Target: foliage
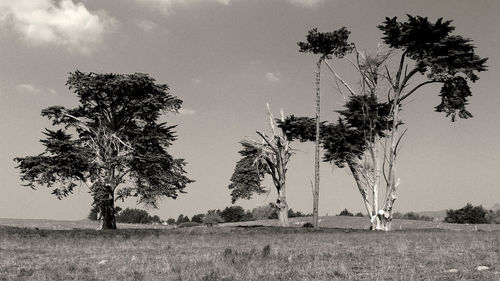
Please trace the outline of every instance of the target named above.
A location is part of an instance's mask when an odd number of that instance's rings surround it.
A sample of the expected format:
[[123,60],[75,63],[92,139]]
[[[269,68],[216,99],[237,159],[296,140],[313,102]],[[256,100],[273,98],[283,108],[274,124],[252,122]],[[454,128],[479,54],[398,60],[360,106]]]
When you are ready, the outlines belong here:
[[[482,58],[475,54],[475,48],[471,40],[451,33],[456,29],[451,25],[451,21],[444,21],[441,17],[433,24],[425,17],[408,15],[407,22],[399,22],[396,17],[388,18],[378,27],[384,34],[383,40],[391,48],[402,50],[404,55],[415,61],[415,68],[407,74],[402,84],[403,88],[407,81],[416,73],[426,74],[427,82],[435,82],[444,83],[441,92],[441,104],[436,107],[436,111],[444,112],[454,120],[457,115],[461,118],[468,118],[472,116],[466,109],[467,99],[471,95],[467,80],[475,82],[479,79],[476,73],[487,70],[486,64],[487,58]],[[411,90],[407,95],[413,94]]]
[[493,210],[489,210],[485,217],[488,222],[492,224],[500,224],[500,209],[499,209],[495,211]]
[[183,159],[175,159],[166,150],[176,139],[174,128],[159,120],[163,113],[179,110],[183,101],[171,95],[167,84],[158,84],[148,74],[111,74],[85,73],[77,71],[69,75],[67,86],[78,97],[79,105],[74,108],[66,108],[62,106],[52,106],[42,110],[42,115],[48,118],[57,129],[46,129],[42,141],[45,151],[39,155],[15,158],[25,185],[34,188],[38,185],[44,185],[51,189],[53,194],[60,199],[71,194],[79,182],[87,185],[94,199],[94,203],[101,209],[106,222],[104,228],[115,228],[113,214],[113,200],[136,196],[138,202],[155,207],[159,199],[163,197],[176,198],[179,193],[183,193],[186,185],[192,181],[185,176],[184,167],[186,163]]
[[307,42],[298,42],[299,48],[299,52],[310,53],[321,55],[324,59],[330,59],[334,56],[341,58],[352,51],[353,47],[352,43],[348,43],[348,39],[350,32],[344,26],[338,30],[331,32],[318,32],[317,28],[311,29],[306,37]]
[[166,221],[168,225],[175,225],[176,224],[176,220],[172,218],[170,218]]
[[357,217],[364,217],[364,214],[361,212],[356,213],[354,216]]
[[302,225],[304,226],[301,227],[308,228],[312,228],[313,226],[313,224],[309,222],[306,223]]
[[446,211],[446,216],[444,221],[449,223],[472,224],[479,224],[488,223],[487,216],[488,211],[481,206],[474,206],[470,203],[467,203],[465,207],[457,210],[450,209]]
[[245,216],[245,210],[240,206],[229,206],[231,207],[226,207],[220,214],[224,222],[237,222],[242,221]]
[[261,186],[261,182],[263,179],[266,172],[264,164],[256,160],[257,159],[261,150],[250,144],[245,142],[241,142],[243,149],[238,152],[242,157],[236,164],[235,170],[230,180],[231,184],[228,186],[231,191],[231,200],[233,204],[239,199],[251,199],[254,193],[259,194],[266,193],[266,188]]
[[338,215],[339,216],[354,216],[353,213],[349,212],[345,207],[345,209],[341,211]]
[[126,208],[126,209],[116,214],[116,221],[122,223],[146,224],[154,223],[158,223],[161,221],[159,217],[155,215],[156,216],[150,216],[148,212],[147,211],[133,208]]
[[201,223],[199,224],[203,223],[204,214],[195,214],[197,215],[193,215],[192,219],[191,217],[191,222]]
[[177,219],[176,222],[177,226],[178,225],[182,223],[189,222],[190,220],[188,216],[184,216],[183,214],[180,214]]
[[273,219],[277,219],[277,208],[275,204],[273,203],[268,203],[270,204],[263,205],[252,209],[252,217],[256,220]]
[[209,211],[204,215],[203,219],[203,223],[208,226],[212,226],[220,223],[224,221],[223,220],[220,214],[220,209],[219,212],[218,212],[214,210],[210,211]]

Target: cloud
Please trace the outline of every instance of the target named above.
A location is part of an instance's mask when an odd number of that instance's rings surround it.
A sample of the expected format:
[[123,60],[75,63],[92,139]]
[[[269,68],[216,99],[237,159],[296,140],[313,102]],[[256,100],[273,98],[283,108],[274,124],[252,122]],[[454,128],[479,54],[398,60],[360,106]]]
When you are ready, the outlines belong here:
[[196,111],[194,109],[188,108],[180,108],[182,109],[178,109],[180,110],[178,111],[180,115],[192,115],[196,114]]
[[16,90],[21,93],[25,93],[34,94],[40,93],[41,91],[40,89],[30,84],[24,84],[24,83],[16,86]]
[[267,72],[265,75],[265,77],[267,80],[267,81],[272,83],[275,82],[279,82],[280,80],[279,76],[281,75],[278,73],[271,72]]
[[141,29],[147,32],[149,32],[156,28],[157,26],[157,24],[151,21],[147,20],[136,20],[136,25]]
[[294,5],[311,8],[324,1],[325,0],[285,0],[288,2]]
[[62,46],[72,51],[76,50],[83,53],[90,53],[94,47],[100,43],[105,33],[113,29],[116,25],[116,21],[102,12],[91,12],[85,7],[83,3],[73,3],[73,0],[63,0],[59,1],[49,0],[0,0],[0,24],[7,24],[12,26],[26,41],[36,45],[53,45]]
[[57,91],[56,91],[53,89],[48,89],[44,90],[37,87],[31,84],[25,83],[21,83],[23,84],[18,84],[15,88],[18,93],[27,94],[44,94],[52,96],[57,95]]
[[143,4],[154,6],[152,7],[161,9],[164,13],[169,13],[173,7],[178,6],[186,6],[191,4],[212,2],[219,3],[225,5],[229,5],[232,0],[135,0],[138,2],[145,3]]

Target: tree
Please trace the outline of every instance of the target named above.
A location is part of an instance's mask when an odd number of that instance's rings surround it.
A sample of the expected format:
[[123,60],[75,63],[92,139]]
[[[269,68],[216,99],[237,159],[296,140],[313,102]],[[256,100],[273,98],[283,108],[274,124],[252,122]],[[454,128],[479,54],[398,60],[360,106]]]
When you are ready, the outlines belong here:
[[203,223],[208,226],[210,227],[219,223],[223,222],[223,218],[222,220],[220,213],[220,210],[209,210],[205,215],[203,218]]
[[[394,75],[386,68],[387,79],[391,90],[389,100],[392,120],[389,137],[387,188],[383,207],[380,211],[382,222],[382,229],[389,230],[399,180],[396,175],[396,163],[399,144],[404,133],[400,133],[400,127],[402,123],[399,116],[403,101],[414,95],[421,87],[433,83],[437,83],[442,85],[440,93],[441,103],[434,108],[438,112],[444,112],[454,122],[457,116],[465,119],[473,116],[466,108],[471,92],[467,81],[476,82],[479,78],[476,73],[487,70],[486,64],[487,58],[481,58],[475,54],[475,47],[470,40],[459,35],[452,34],[455,28],[451,25],[451,21],[444,21],[440,17],[434,24],[425,17],[408,15],[407,21],[399,22],[396,17],[388,18],[378,27],[384,34],[383,41],[394,51],[400,51],[398,67]],[[416,80],[416,85],[411,85],[411,80]],[[417,74],[421,74],[419,79],[415,78]]]
[[338,215],[339,216],[354,216],[353,213],[349,212],[345,207],[345,209],[341,211]]
[[319,176],[320,154],[320,89],[321,67],[322,63],[334,56],[341,58],[352,51],[352,45],[348,41],[348,37],[350,33],[344,26],[340,29],[332,32],[317,32],[317,28],[310,30],[306,38],[307,42],[298,42],[299,48],[300,46],[299,52],[312,53],[320,56],[316,64],[317,68],[315,79],[316,112],[315,119],[316,128],[315,133],[315,177],[313,195],[313,223],[314,227],[318,227],[319,186],[320,174]]
[[[228,188],[232,190],[231,194],[233,203],[239,199],[250,199],[253,194],[266,192],[265,188],[261,186],[261,182],[266,174],[270,175],[278,194],[276,205],[278,212],[279,221],[282,226],[288,226],[288,206],[286,198],[286,174],[288,162],[292,153],[287,137],[282,129],[278,128],[275,120],[268,106],[268,110],[270,126],[272,131],[272,136],[266,134],[262,132],[256,131],[261,138],[260,142],[253,140],[245,140],[241,141],[243,148],[239,153],[243,158],[237,162],[235,169],[231,178],[231,183]],[[284,121],[284,115],[281,111],[282,121]]]
[[69,109],[62,106],[52,106],[42,110],[42,115],[48,118],[57,129],[45,129],[45,138],[41,141],[46,150],[39,155],[15,158],[21,173],[21,179],[31,188],[41,185],[52,189],[52,193],[59,199],[69,196],[77,186],[84,185],[88,187],[94,200],[93,204],[98,208],[103,217],[103,229],[115,229],[114,201],[130,197],[136,197],[138,203],[156,207],[159,199],[163,197],[176,198],[192,180],[185,176],[185,160],[172,157],[166,150],[176,139],[174,126],[167,126],[167,122],[160,122],[163,113],[178,111],[183,101],[171,95],[167,84],[158,84],[148,74],[111,74],[85,73],[77,71],[69,75],[67,86],[75,93],[79,100],[79,105],[75,108]]
[[126,209],[122,211],[118,214],[116,216],[116,222],[124,223],[143,224],[148,224],[154,222],[159,222],[160,220],[161,219],[157,216],[153,216],[155,217],[150,216],[148,212],[144,210],[132,208],[126,208]]
[[191,222],[202,223],[203,223],[203,220],[204,214],[198,214],[194,215],[191,219]]
[[[427,84],[441,84],[440,98],[442,102],[434,108],[438,112],[443,112],[455,122],[457,117],[466,119],[473,116],[466,108],[471,93],[468,82],[476,82],[479,78],[476,73],[486,70],[486,58],[481,58],[475,54],[475,48],[471,40],[452,33],[454,29],[451,25],[451,21],[444,21],[440,18],[434,24],[424,17],[408,15],[407,21],[399,22],[396,17],[387,19],[378,28],[385,34],[382,38],[389,50],[378,48],[375,55],[359,52],[354,44],[355,60],[346,57],[360,75],[360,88],[357,92],[330,67],[329,68],[339,83],[338,89],[346,88],[350,95],[338,124],[332,124],[324,135],[325,160],[329,159],[339,167],[345,164],[350,168],[371,219],[373,230],[390,230],[397,187],[401,181],[396,177],[397,157],[402,139],[406,131],[401,129],[404,124],[400,117],[400,112],[403,108],[403,103]],[[379,185],[382,178],[387,186],[379,207]],[[395,67],[390,67],[394,57],[398,57]],[[384,97],[386,101],[378,101]]]
[[[98,212],[99,212],[98,208],[94,205],[93,205],[89,213],[88,218],[89,220],[93,220],[94,221],[98,220]],[[119,214],[122,210],[119,206],[115,206],[115,211],[114,209],[115,216]]]
[[231,207],[227,207],[221,212],[221,216],[225,223],[226,222],[238,222],[242,221],[245,216],[245,210],[240,206],[229,206]]
[[168,225],[175,225],[176,224],[176,220],[174,218],[170,218],[166,221]]
[[472,224],[480,224],[489,223],[487,217],[488,211],[481,206],[474,206],[470,203],[467,203],[466,206],[460,209],[456,210],[451,209],[446,211],[446,216],[444,221],[449,223]]
[[177,225],[179,225],[183,223],[190,222],[190,220],[188,216],[184,216],[183,214],[180,214],[177,219],[176,222]]

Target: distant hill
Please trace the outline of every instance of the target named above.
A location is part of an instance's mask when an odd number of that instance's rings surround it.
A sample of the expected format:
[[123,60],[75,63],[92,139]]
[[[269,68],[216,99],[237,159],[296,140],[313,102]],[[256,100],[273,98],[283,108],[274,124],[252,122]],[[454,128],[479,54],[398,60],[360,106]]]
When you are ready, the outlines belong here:
[[490,209],[494,211],[500,210],[500,202],[499,202],[495,204],[490,208]]

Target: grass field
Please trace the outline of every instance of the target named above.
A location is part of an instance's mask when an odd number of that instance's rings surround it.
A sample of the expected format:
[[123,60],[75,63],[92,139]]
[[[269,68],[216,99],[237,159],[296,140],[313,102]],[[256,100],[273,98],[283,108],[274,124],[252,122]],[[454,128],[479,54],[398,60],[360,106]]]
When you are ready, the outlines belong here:
[[[417,230],[398,230],[390,233],[372,232],[361,230],[322,228],[318,230],[302,228],[278,228],[270,226],[211,227],[199,227],[179,229],[123,229],[99,232],[91,229],[59,230],[26,228],[0,226],[0,280],[213,280],[260,280],[489,280],[500,280],[500,231],[455,231],[439,229]],[[487,266],[488,270],[478,271],[477,266]]]

